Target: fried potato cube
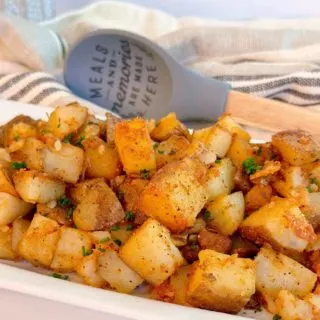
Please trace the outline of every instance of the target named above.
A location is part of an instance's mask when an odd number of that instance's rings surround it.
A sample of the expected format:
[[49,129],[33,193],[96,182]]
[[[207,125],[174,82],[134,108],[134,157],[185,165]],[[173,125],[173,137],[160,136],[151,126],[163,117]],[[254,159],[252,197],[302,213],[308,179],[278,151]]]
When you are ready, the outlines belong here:
[[16,144],[17,148],[14,147],[13,150],[18,148],[23,144],[23,140],[30,137],[36,137],[37,133],[37,130],[33,122],[27,123],[22,121],[17,123],[16,123],[11,126],[10,125],[6,131],[5,129],[5,139],[4,143],[5,147],[12,147]]
[[316,160],[319,156],[319,149],[317,145],[312,136],[308,133],[302,130],[289,130],[287,131],[283,131],[273,135],[272,138],[272,145],[277,148],[281,155],[284,160],[290,164],[295,166],[299,166],[308,164]]
[[38,214],[35,214],[33,219],[28,229],[24,234],[18,246],[18,252],[21,257],[35,265],[39,265],[49,267],[52,261],[60,235],[58,223],[55,221]]
[[232,140],[232,136],[230,132],[220,126],[217,124],[212,127],[207,128],[194,131],[192,138],[193,141],[199,141],[203,142],[205,146],[208,150],[213,152],[220,157],[224,157],[227,153],[230,147]]
[[75,271],[82,277],[84,281],[87,285],[99,288],[103,288],[107,283],[100,275],[98,271],[99,269],[98,259],[99,257],[99,253],[95,252],[93,252],[93,253],[87,256],[83,257],[79,264],[75,267]]
[[117,291],[123,293],[129,293],[133,291],[136,287],[143,283],[144,280],[132,269],[126,264],[122,261],[117,252],[110,250],[106,250],[103,254],[99,256],[98,260],[99,266],[99,273],[102,278],[108,282],[108,284]]
[[267,204],[271,201],[272,194],[273,192],[272,187],[268,184],[255,184],[249,191],[245,196],[245,208],[247,212],[251,212],[256,210]]
[[238,168],[236,169],[242,170],[243,162],[247,159],[253,157],[253,150],[252,146],[249,145],[248,141],[238,136],[234,136],[232,142],[232,143],[228,151],[227,156],[228,157],[232,160],[233,164]]
[[168,139],[172,136],[174,135],[183,136],[190,140],[190,135],[188,130],[183,123],[180,122],[177,118],[175,113],[172,112],[167,115],[159,120],[156,125],[156,127],[152,130],[151,135],[152,139],[158,141],[163,141]]
[[13,222],[16,218],[21,217],[27,214],[32,210],[33,206],[32,204],[24,202],[24,201],[7,193],[1,192],[0,193],[0,226],[4,226]]
[[20,242],[24,234],[28,229],[30,225],[30,221],[20,218],[19,218],[15,220],[12,225],[12,239],[11,243],[13,252],[18,255],[18,251]]
[[287,290],[281,290],[278,295],[276,299],[276,305],[277,313],[281,318],[283,320],[300,320],[313,319],[312,308],[311,304],[305,301],[298,298]]
[[202,250],[199,254],[199,262],[195,263],[194,268],[189,280],[187,291],[187,301],[193,306],[213,310],[232,313],[238,313],[246,304],[255,291],[255,263],[250,259],[238,258],[237,255],[228,255],[216,252],[212,250]]
[[84,144],[85,150],[86,172],[86,176],[90,178],[97,178],[101,177],[109,180],[119,175],[121,170],[121,164],[119,156],[117,151],[114,145],[105,143],[102,139],[97,137],[86,140]]
[[71,133],[78,131],[85,123],[88,116],[88,109],[79,105],[80,104],[76,103],[69,104],[65,106],[57,107],[50,115],[48,122],[48,129],[58,138],[62,139]]
[[13,179],[16,190],[24,201],[32,203],[46,203],[50,201],[59,199],[63,195],[65,194],[65,189],[66,187],[64,183],[56,179],[51,177],[47,174],[32,170],[28,171],[20,170],[13,175]]
[[232,162],[229,158],[225,158],[217,162],[213,167],[209,168],[207,175],[207,185],[209,196],[208,200],[210,201],[215,199],[220,196],[224,195],[228,195],[233,189],[235,185],[234,180],[236,172],[236,168]]
[[205,185],[206,173],[207,169],[197,158],[186,158],[185,159],[168,164],[158,171],[152,178],[149,183],[144,189],[138,202],[138,211],[140,211],[145,215],[156,219],[166,226],[173,232],[180,232],[193,225],[198,214],[203,207],[207,200],[207,191]]
[[79,179],[80,175],[82,171],[84,160],[84,152],[82,149],[72,145],[68,143],[61,143],[57,140],[58,145],[54,148],[46,148],[42,150],[43,164],[44,172],[48,173],[51,176],[59,179],[64,181],[68,183],[76,183]]
[[58,205],[56,205],[54,201],[52,202],[47,203],[49,204],[37,204],[37,208],[36,213],[44,216],[56,221],[60,224],[63,225],[67,225],[71,226],[73,223],[72,218],[68,216],[70,208],[66,207],[62,207]]
[[209,166],[210,165],[214,164],[217,159],[217,157],[215,153],[211,151],[209,151],[207,147],[205,147],[204,143],[200,141],[194,140],[191,144],[187,151],[187,156],[190,157],[198,157],[202,163]]
[[169,231],[157,221],[150,218],[144,224],[134,231],[132,235],[120,249],[120,256],[122,260],[145,280],[154,285],[159,285],[171,276],[184,262],[184,260],[179,250],[174,245],[170,237]]
[[180,305],[190,306],[190,305],[187,300],[187,286],[189,278],[192,272],[192,265],[181,266],[170,278],[169,281],[170,286],[173,288],[174,292],[174,298],[173,302]]
[[307,193],[306,203],[301,208],[301,210],[310,224],[312,225],[314,229],[318,229],[320,225],[320,192],[315,192],[313,193]]
[[19,196],[13,185],[13,184],[10,178],[8,170],[5,169],[0,167],[0,192],[3,192],[11,195],[15,197],[19,197]]
[[115,137],[115,130],[117,123],[118,123],[124,120],[119,117],[114,115],[114,114],[107,112],[106,115],[106,141],[109,143],[114,143]]
[[60,272],[70,272],[74,270],[77,265],[81,262],[83,257],[91,253],[92,240],[90,235],[86,232],[75,229],[74,228],[62,227],[60,231],[60,236],[52,262],[50,266],[51,268]]
[[319,319],[320,315],[320,296],[319,294],[315,294],[311,293],[313,294],[309,294],[303,299],[306,301],[310,304],[312,308],[312,312],[315,320]]
[[11,167],[11,161],[12,161],[10,153],[6,149],[2,148],[0,148],[0,166],[5,169],[7,169]]
[[208,204],[206,209],[210,212],[210,217],[208,223],[210,226],[215,228],[224,235],[232,235],[238,228],[242,221],[244,217],[244,209],[245,209],[243,193],[240,191],[228,195],[222,196],[213,201]]
[[[73,213],[73,220],[78,228],[87,231],[102,230],[111,226],[124,219],[124,212],[120,202],[109,186],[101,179],[96,179],[94,184],[87,188],[86,193],[77,206]],[[74,189],[80,189],[79,193],[88,184],[86,181],[75,186]],[[71,194],[75,194],[78,192],[74,190]]]
[[245,140],[249,142],[251,138],[248,132],[245,131],[239,124],[234,121],[230,115],[226,114],[224,114],[219,118],[217,123],[222,127],[227,130],[233,135],[236,135]]
[[12,229],[8,227],[3,227],[1,228],[0,229],[0,259],[3,259],[12,260],[15,258],[15,254],[13,250],[12,249],[11,243],[12,241]]
[[153,146],[155,153],[157,168],[160,168],[169,163],[175,161],[180,160],[187,156],[188,150],[190,143],[187,138],[181,136],[173,135],[166,140],[160,143],[155,143]]
[[294,200],[290,199],[274,198],[271,202],[253,213],[243,221],[240,227],[240,232],[242,236],[258,244],[270,243],[274,247],[279,250],[288,250],[297,252],[301,252],[305,250],[308,244],[316,239],[316,236],[312,227],[306,219]]
[[115,143],[120,156],[121,161],[127,174],[134,176],[141,176],[142,171],[156,171],[156,165],[155,154],[152,143],[145,120],[138,118],[122,121],[116,125],[115,134]]
[[95,231],[90,233],[94,246],[95,244],[95,249],[101,251],[99,252],[103,252],[108,249],[111,250],[118,251],[118,246],[112,239],[111,233],[108,231]]
[[276,298],[280,290],[287,290],[299,297],[302,298],[312,291],[317,279],[317,275],[296,261],[281,253],[276,252],[270,248],[262,247],[255,259],[257,267],[256,272],[256,289],[261,293]]

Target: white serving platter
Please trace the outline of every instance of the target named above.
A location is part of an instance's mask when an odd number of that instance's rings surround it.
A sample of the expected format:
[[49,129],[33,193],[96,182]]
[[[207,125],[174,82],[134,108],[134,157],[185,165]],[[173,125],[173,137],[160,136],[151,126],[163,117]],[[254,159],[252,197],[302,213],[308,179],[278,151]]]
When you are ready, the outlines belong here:
[[[116,292],[94,288],[77,283],[56,279],[45,274],[47,272],[40,268],[36,268],[25,262],[9,262],[0,259],[0,288],[31,295],[41,298],[45,298],[53,301],[60,302],[93,310],[137,320],[193,320],[197,319],[202,320],[239,320],[247,318],[253,318],[261,320],[268,320],[272,317],[264,311],[255,313],[254,311],[246,310],[239,316],[232,315],[171,304],[147,299],[140,296],[120,294]],[[0,125],[7,122],[16,116],[22,114],[30,116],[36,119],[45,119],[52,110],[52,108],[40,106],[24,104],[8,101],[0,100]],[[102,109],[102,115],[106,112]]]

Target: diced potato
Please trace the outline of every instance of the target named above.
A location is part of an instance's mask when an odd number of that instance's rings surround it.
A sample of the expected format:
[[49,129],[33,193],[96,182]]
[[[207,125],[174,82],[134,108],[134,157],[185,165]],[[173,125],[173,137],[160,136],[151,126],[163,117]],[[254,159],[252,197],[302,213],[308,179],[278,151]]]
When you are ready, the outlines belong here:
[[265,161],[261,169],[250,175],[250,180],[254,182],[255,183],[259,183],[260,181],[264,181],[279,172],[281,168],[281,163],[278,161],[267,161],[269,160]]
[[73,271],[78,264],[82,261],[83,257],[90,254],[91,252],[92,241],[90,235],[86,232],[75,229],[74,228],[62,227],[60,231],[60,236],[52,262],[50,266],[51,268],[60,272],[69,272]]
[[169,231],[157,221],[153,219],[149,219],[140,227],[139,227],[121,248],[120,251],[120,257],[126,264],[140,275],[145,280],[154,285],[159,285],[171,276],[184,262],[184,260],[179,250],[174,245],[171,240]]
[[112,241],[111,233],[108,231],[95,231],[90,233],[91,237],[96,249],[100,251],[101,249],[101,252],[107,250],[107,249],[117,251],[118,249],[118,245],[114,243],[113,239]]
[[16,218],[21,217],[27,214],[32,210],[33,206],[32,204],[24,202],[24,201],[7,193],[1,192],[0,193],[0,226],[4,226],[13,222]]
[[224,235],[230,235],[234,233],[238,228],[244,217],[244,209],[245,209],[243,193],[240,191],[225,196],[221,196],[212,202],[208,204],[207,209],[210,213],[210,218],[208,222],[211,227],[217,228],[218,231]]
[[16,190],[24,201],[32,203],[47,203],[50,201],[59,199],[63,195],[65,194],[65,189],[66,187],[64,183],[58,180],[51,177],[47,174],[32,170],[28,171],[20,170],[13,175],[13,179]]
[[8,128],[5,132],[5,147],[7,147],[11,146],[15,144],[17,145],[19,144],[25,139],[29,137],[36,137],[37,132],[36,128],[32,122],[28,123],[22,121],[9,126]]
[[317,145],[312,136],[308,133],[302,130],[289,130],[287,131],[283,131],[273,135],[272,138],[272,145],[277,148],[281,155],[284,160],[290,164],[294,166],[299,166],[308,164],[318,159],[319,155],[319,149]]
[[227,154],[227,158],[228,156],[232,161],[235,166],[240,170],[242,170],[243,162],[247,159],[253,157],[253,150],[252,146],[249,145],[248,141],[238,136],[234,136],[233,139],[232,143]]
[[314,320],[316,320],[320,318],[320,295],[318,294],[309,294],[303,299],[306,301],[310,304],[312,308],[312,312],[314,317]]
[[227,153],[230,147],[232,140],[232,136],[230,132],[220,126],[220,125],[216,124],[215,126],[204,129],[195,130],[192,137],[193,141],[199,141],[203,142],[205,146],[208,150],[213,152],[220,157],[224,157]]
[[[129,239],[132,234],[132,230],[131,227],[127,228],[128,227],[124,225],[120,225],[118,230],[112,230],[112,227],[110,231],[112,239],[116,242],[123,244]],[[132,226],[131,224],[130,226]]]
[[12,260],[15,258],[15,254],[13,250],[12,249],[11,243],[12,241],[12,229],[8,227],[2,227],[4,228],[0,228],[0,259],[3,259]]
[[272,194],[273,192],[272,187],[268,184],[255,184],[249,191],[245,196],[245,208],[247,212],[251,212],[256,210],[267,204],[271,201]]
[[197,158],[186,158],[185,159],[171,163],[158,170],[149,183],[144,189],[138,203],[138,210],[144,214],[158,220],[173,232],[180,232],[193,225],[198,214],[203,207],[207,200],[207,191],[205,185],[206,173],[207,169]]
[[190,139],[190,135],[188,130],[183,123],[182,123],[176,118],[176,114],[172,112],[167,115],[159,120],[156,125],[156,126],[151,133],[152,140],[153,139],[157,141],[163,141],[168,139],[173,135],[177,135],[187,137],[189,141]]
[[50,115],[48,122],[48,129],[58,138],[62,139],[68,135],[77,131],[83,126],[86,121],[88,114],[88,109],[79,105],[78,103],[73,103],[68,105],[60,107],[55,108],[55,109]]
[[198,157],[202,163],[206,165],[210,165],[214,164],[217,159],[217,157],[215,153],[211,151],[209,151],[207,147],[205,147],[204,143],[200,141],[194,140],[191,144],[187,151],[187,156],[192,157]]
[[55,221],[38,214],[35,214],[33,219],[28,229],[24,234],[19,244],[18,248],[18,252],[20,256],[37,266],[40,265],[47,267],[50,266],[55,252],[58,240],[60,235],[58,223]]
[[22,238],[24,234],[28,229],[30,225],[30,221],[23,219],[19,218],[14,221],[12,225],[12,241],[11,243],[13,252],[16,254],[18,254],[19,245]]
[[277,313],[281,318],[283,320],[302,320],[313,319],[312,311],[312,307],[309,303],[294,296],[293,294],[286,290],[281,290],[278,295],[276,299],[276,305]]
[[175,295],[174,296],[174,303],[181,305],[189,306],[190,305],[187,301],[187,288],[188,280],[191,274],[192,266],[190,265],[180,267],[169,279],[169,284],[173,287]]
[[218,120],[218,124],[222,127],[230,132],[231,134],[236,135],[245,140],[249,142],[251,138],[248,132],[245,131],[239,124],[234,121],[230,115],[226,114],[223,114]]
[[99,266],[99,273],[101,277],[109,283],[112,288],[119,292],[125,293],[129,293],[133,291],[136,287],[143,283],[144,280],[134,271],[127,265],[123,262],[115,251],[107,250],[98,258]]
[[286,249],[291,251],[302,252],[307,247],[308,243],[314,241],[316,237],[312,227],[308,222],[296,204],[294,200],[290,199],[274,198],[271,202],[252,214],[244,220],[240,226],[240,231],[243,237],[247,238],[258,244],[270,243],[274,247],[280,250]]
[[[19,197],[18,193],[17,192],[14,187],[9,175],[8,171],[6,169],[0,168],[0,192],[3,192],[11,195],[15,197]],[[0,219],[1,221],[1,217]]]
[[315,192],[313,193],[307,193],[306,203],[302,206],[301,210],[310,224],[312,225],[314,229],[317,229],[320,225],[320,192]]
[[111,113],[107,112],[106,115],[106,134],[107,142],[110,143],[114,143],[115,137],[115,129],[118,122],[124,121],[122,119],[117,116],[116,116]]
[[175,161],[183,159],[187,155],[189,146],[190,148],[190,143],[187,138],[181,136],[173,135],[166,140],[160,143],[155,143],[153,146],[155,153],[157,168],[160,168],[169,163]]
[[102,179],[89,179],[91,180],[86,180],[82,182],[76,184],[72,186],[73,187],[69,189],[69,193],[73,201],[78,204],[84,200],[90,190],[91,189],[95,187],[95,185],[99,184],[104,183],[104,180]]
[[101,277],[98,271],[99,269],[98,260],[98,256],[99,256],[95,251],[94,253],[84,257],[83,258],[80,262],[75,268],[75,271],[83,278],[85,283],[91,286],[99,288],[106,286],[107,282]]
[[47,204],[37,204],[37,209],[36,213],[44,216],[56,221],[60,224],[63,225],[67,225],[71,226],[73,224],[72,217],[68,217],[69,211],[70,208],[66,207],[63,208],[55,203],[55,201],[52,201]]
[[109,180],[119,175],[121,170],[121,164],[119,156],[117,151],[114,145],[105,143],[102,139],[96,137],[87,140],[84,144],[85,148],[86,170],[86,175],[90,178],[97,178],[101,177]]
[[229,194],[233,190],[234,186],[234,178],[236,173],[236,169],[232,162],[229,158],[225,158],[217,162],[213,167],[209,168],[207,175],[207,185],[209,196],[208,200],[210,201],[215,199],[220,196]]
[[[80,201],[73,213],[73,220],[77,227],[80,229],[88,231],[98,230],[102,230],[111,226],[124,219],[124,212],[120,202],[114,193],[106,183],[101,179],[95,179],[96,183],[87,188],[86,192]],[[75,186],[75,190],[79,189],[78,191],[87,187],[88,185],[86,181]],[[73,195],[77,193],[77,191],[70,191]]]
[[204,250],[199,252],[199,261],[195,265],[188,284],[187,295],[188,302],[193,306],[207,309],[232,313],[238,313],[246,304],[255,291],[255,262],[249,259],[239,258],[235,255],[230,256],[216,252],[212,250]]
[[2,167],[6,167],[9,163],[10,165],[11,160],[11,156],[9,152],[4,148],[0,148],[0,165],[1,163]]
[[312,291],[317,279],[317,275],[299,263],[283,254],[276,252],[270,248],[263,247],[258,254],[255,259],[257,266],[256,273],[256,287],[257,291],[271,297],[276,298],[280,290],[287,290],[299,297],[302,298]]

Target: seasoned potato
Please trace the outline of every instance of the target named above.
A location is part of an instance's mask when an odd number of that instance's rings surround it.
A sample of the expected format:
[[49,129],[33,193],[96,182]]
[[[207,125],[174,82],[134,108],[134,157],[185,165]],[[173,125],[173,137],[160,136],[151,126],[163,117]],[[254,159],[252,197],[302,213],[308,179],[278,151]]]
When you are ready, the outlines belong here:
[[247,132],[238,124],[234,121],[230,115],[226,114],[223,114],[218,120],[218,124],[225,129],[229,131],[232,135],[236,135],[245,140],[249,142],[251,138],[248,132]]
[[[30,137],[36,137],[37,131],[37,130],[33,123],[19,122],[18,122],[9,127],[5,132],[5,145],[6,147],[10,147],[10,150],[15,150],[21,148],[19,147],[23,145],[23,140]],[[14,147],[14,145],[16,146],[18,147]]]
[[126,264],[140,275],[145,280],[154,285],[158,285],[170,277],[176,270],[180,266],[185,262],[179,251],[172,242],[169,231],[157,221],[149,218],[142,226],[138,228],[121,248],[120,251],[120,257]]
[[192,265],[181,266],[171,277],[170,276],[169,283],[174,290],[174,298],[173,302],[180,305],[190,306],[190,305],[187,300],[187,288],[188,280],[191,274],[192,269]]
[[245,209],[243,193],[240,191],[224,196],[222,196],[211,202],[207,205],[207,209],[210,213],[210,217],[208,223],[210,226],[215,228],[224,235],[230,235],[234,233],[238,228],[244,217],[244,209]]
[[312,312],[315,320],[319,319],[320,315],[320,295],[318,294],[309,294],[303,299],[306,301],[310,304],[312,308]]
[[274,198],[271,202],[252,214],[244,220],[240,226],[240,231],[243,237],[247,238],[258,244],[269,243],[274,247],[278,249],[286,249],[292,251],[301,252],[306,249],[308,243],[314,241],[316,237],[312,227],[301,212],[294,200],[288,199]]
[[77,131],[83,126],[86,121],[88,114],[88,109],[79,105],[78,103],[73,103],[68,105],[60,107],[55,108],[55,109],[50,115],[48,122],[48,129],[58,138],[62,139],[68,135]]
[[306,196],[307,196],[306,201],[304,205],[301,209],[301,210],[307,219],[309,223],[313,226],[314,229],[317,229],[320,225],[320,192],[316,192],[314,193],[307,193]]
[[33,206],[32,204],[24,202],[24,201],[7,193],[1,192],[0,193],[0,226],[4,226],[13,222],[16,218],[21,217],[27,214],[32,210]]
[[1,168],[8,169],[10,166],[11,168],[11,163],[12,159],[10,153],[5,149],[4,148],[0,148],[0,166]]
[[251,212],[256,210],[267,204],[271,201],[272,194],[273,192],[272,187],[268,184],[255,184],[249,191],[245,196],[245,206],[246,212]]
[[183,159],[187,155],[189,146],[190,148],[190,143],[187,138],[181,136],[173,135],[166,140],[160,143],[155,143],[153,146],[155,153],[157,168],[160,168],[169,163],[175,161]]
[[233,189],[235,184],[234,180],[236,172],[236,169],[232,162],[229,158],[225,158],[218,161],[213,167],[209,168],[207,175],[207,185],[209,196],[208,200],[213,200],[220,196],[229,194]]
[[1,168],[0,169],[0,192],[8,193],[9,194],[15,197],[19,197],[19,196],[13,185],[13,184],[10,178],[8,170]]
[[55,201],[52,201],[47,204],[37,204],[37,208],[36,213],[42,215],[58,222],[59,224],[64,225],[69,225],[69,226],[73,224],[72,217],[68,207],[63,207],[63,208],[55,203]]
[[83,257],[87,255],[91,254],[91,250],[92,242],[90,235],[86,232],[75,229],[74,228],[62,227],[60,231],[60,236],[52,262],[50,266],[53,269],[62,272],[70,272],[74,270],[77,265],[81,262]]
[[168,139],[173,135],[183,136],[190,140],[190,135],[188,129],[176,118],[176,114],[172,112],[167,115],[159,120],[156,125],[156,126],[151,133],[152,140],[153,139],[157,141],[163,141]]
[[117,251],[118,249],[118,245],[114,243],[113,239],[112,241],[111,233],[108,231],[95,231],[90,233],[94,246],[95,244],[95,249],[100,250],[98,251],[103,252],[108,249],[111,250]]
[[114,143],[115,137],[115,129],[118,122],[124,121],[122,119],[108,112],[106,114],[106,134],[107,142],[110,143]]
[[58,240],[60,235],[58,223],[55,221],[38,214],[35,214],[28,229],[24,234],[20,242],[18,247],[18,251],[19,255],[28,261],[36,265],[41,265],[46,267],[50,266],[55,252]]
[[207,147],[205,147],[204,143],[200,141],[196,140],[193,140],[187,151],[187,156],[192,157],[198,157],[202,163],[209,166],[210,165],[214,164],[217,159],[217,157],[215,153],[211,151],[209,151]]
[[143,172],[150,172],[155,171],[156,167],[155,154],[150,136],[149,135],[145,119],[136,118],[135,119],[123,121],[116,125],[115,136],[115,143],[120,156],[121,161],[127,174],[134,176],[141,176]]
[[227,156],[228,157],[232,160],[233,164],[238,168],[236,169],[242,170],[243,162],[247,159],[253,157],[253,150],[252,146],[249,145],[248,141],[238,136],[234,136],[232,142],[232,143],[228,151]]
[[65,192],[65,184],[62,182],[49,176],[47,174],[32,170],[28,171],[20,170],[13,175],[13,179],[16,190],[24,201],[32,203],[46,203],[50,201],[59,199]]
[[[95,179],[96,183],[87,188],[86,193],[80,201],[73,213],[73,218],[74,222],[78,228],[87,231],[102,230],[124,219],[124,212],[120,202],[114,193],[106,183],[101,179]],[[81,193],[79,190],[86,188],[88,182],[83,182],[75,186],[75,190],[71,191],[72,196],[78,192]]]
[[13,250],[11,245],[12,241],[12,229],[8,227],[4,227],[0,228],[0,259],[3,259],[12,260],[15,258],[15,254]]
[[121,164],[120,159],[118,153],[113,144],[109,144],[105,143],[102,139],[97,137],[86,140],[84,144],[85,148],[86,170],[86,176],[90,178],[97,178],[101,177],[109,180],[119,175],[121,170]]
[[281,290],[279,293],[275,303],[276,303],[277,314],[280,315],[282,320],[300,320],[313,319],[312,311],[312,307],[309,303],[294,296],[293,294],[286,290]]
[[155,218],[167,227],[174,232],[180,232],[193,225],[198,214],[204,205],[207,199],[207,191],[205,187],[206,171],[206,167],[197,159],[185,158],[185,159],[168,164],[161,169],[154,175],[149,183],[144,189],[140,197],[138,204],[138,210],[148,216]]
[[212,250],[204,250],[199,252],[199,261],[195,265],[188,284],[187,295],[187,301],[193,306],[207,309],[232,313],[238,313],[246,304],[255,291],[255,263],[249,259],[239,258],[235,255],[230,256],[216,252]]
[[18,250],[20,242],[24,234],[28,229],[30,225],[30,221],[20,218],[19,218],[15,220],[12,225],[12,239],[11,243],[13,252],[16,254],[18,254]]
[[312,291],[317,279],[317,275],[299,263],[283,254],[276,252],[270,248],[263,247],[258,254],[255,259],[257,265],[256,288],[259,292],[265,295],[269,295],[271,297],[276,298],[280,290],[287,290],[299,297],[302,298]]
[[217,124],[215,126],[208,128],[194,131],[193,135],[192,137],[193,141],[199,141],[203,142],[205,146],[208,150],[213,152],[220,157],[224,157],[228,151],[230,147],[232,141],[232,137],[231,133]]
[[103,254],[99,256],[98,260],[99,264],[99,273],[101,277],[109,283],[112,288],[119,292],[125,293],[129,293],[131,292],[144,281],[141,277],[126,264],[122,261],[116,252],[111,250],[106,250]]
[[319,155],[319,149],[317,145],[310,134],[302,130],[290,130],[286,131],[283,131],[273,135],[272,138],[272,145],[277,148],[281,155],[284,160],[290,164],[294,166],[299,166],[308,164],[318,159]]

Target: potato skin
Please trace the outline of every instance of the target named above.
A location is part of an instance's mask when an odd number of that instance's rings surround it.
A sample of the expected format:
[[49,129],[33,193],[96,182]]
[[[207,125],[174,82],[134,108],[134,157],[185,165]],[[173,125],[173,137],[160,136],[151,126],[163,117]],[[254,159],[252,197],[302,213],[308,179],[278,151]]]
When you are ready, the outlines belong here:
[[154,175],[149,183],[144,189],[138,202],[138,210],[147,216],[155,218],[167,227],[173,232],[180,232],[193,225],[198,214],[203,207],[208,197],[205,183],[207,168],[197,159],[186,158],[182,160],[168,164],[161,169]]

